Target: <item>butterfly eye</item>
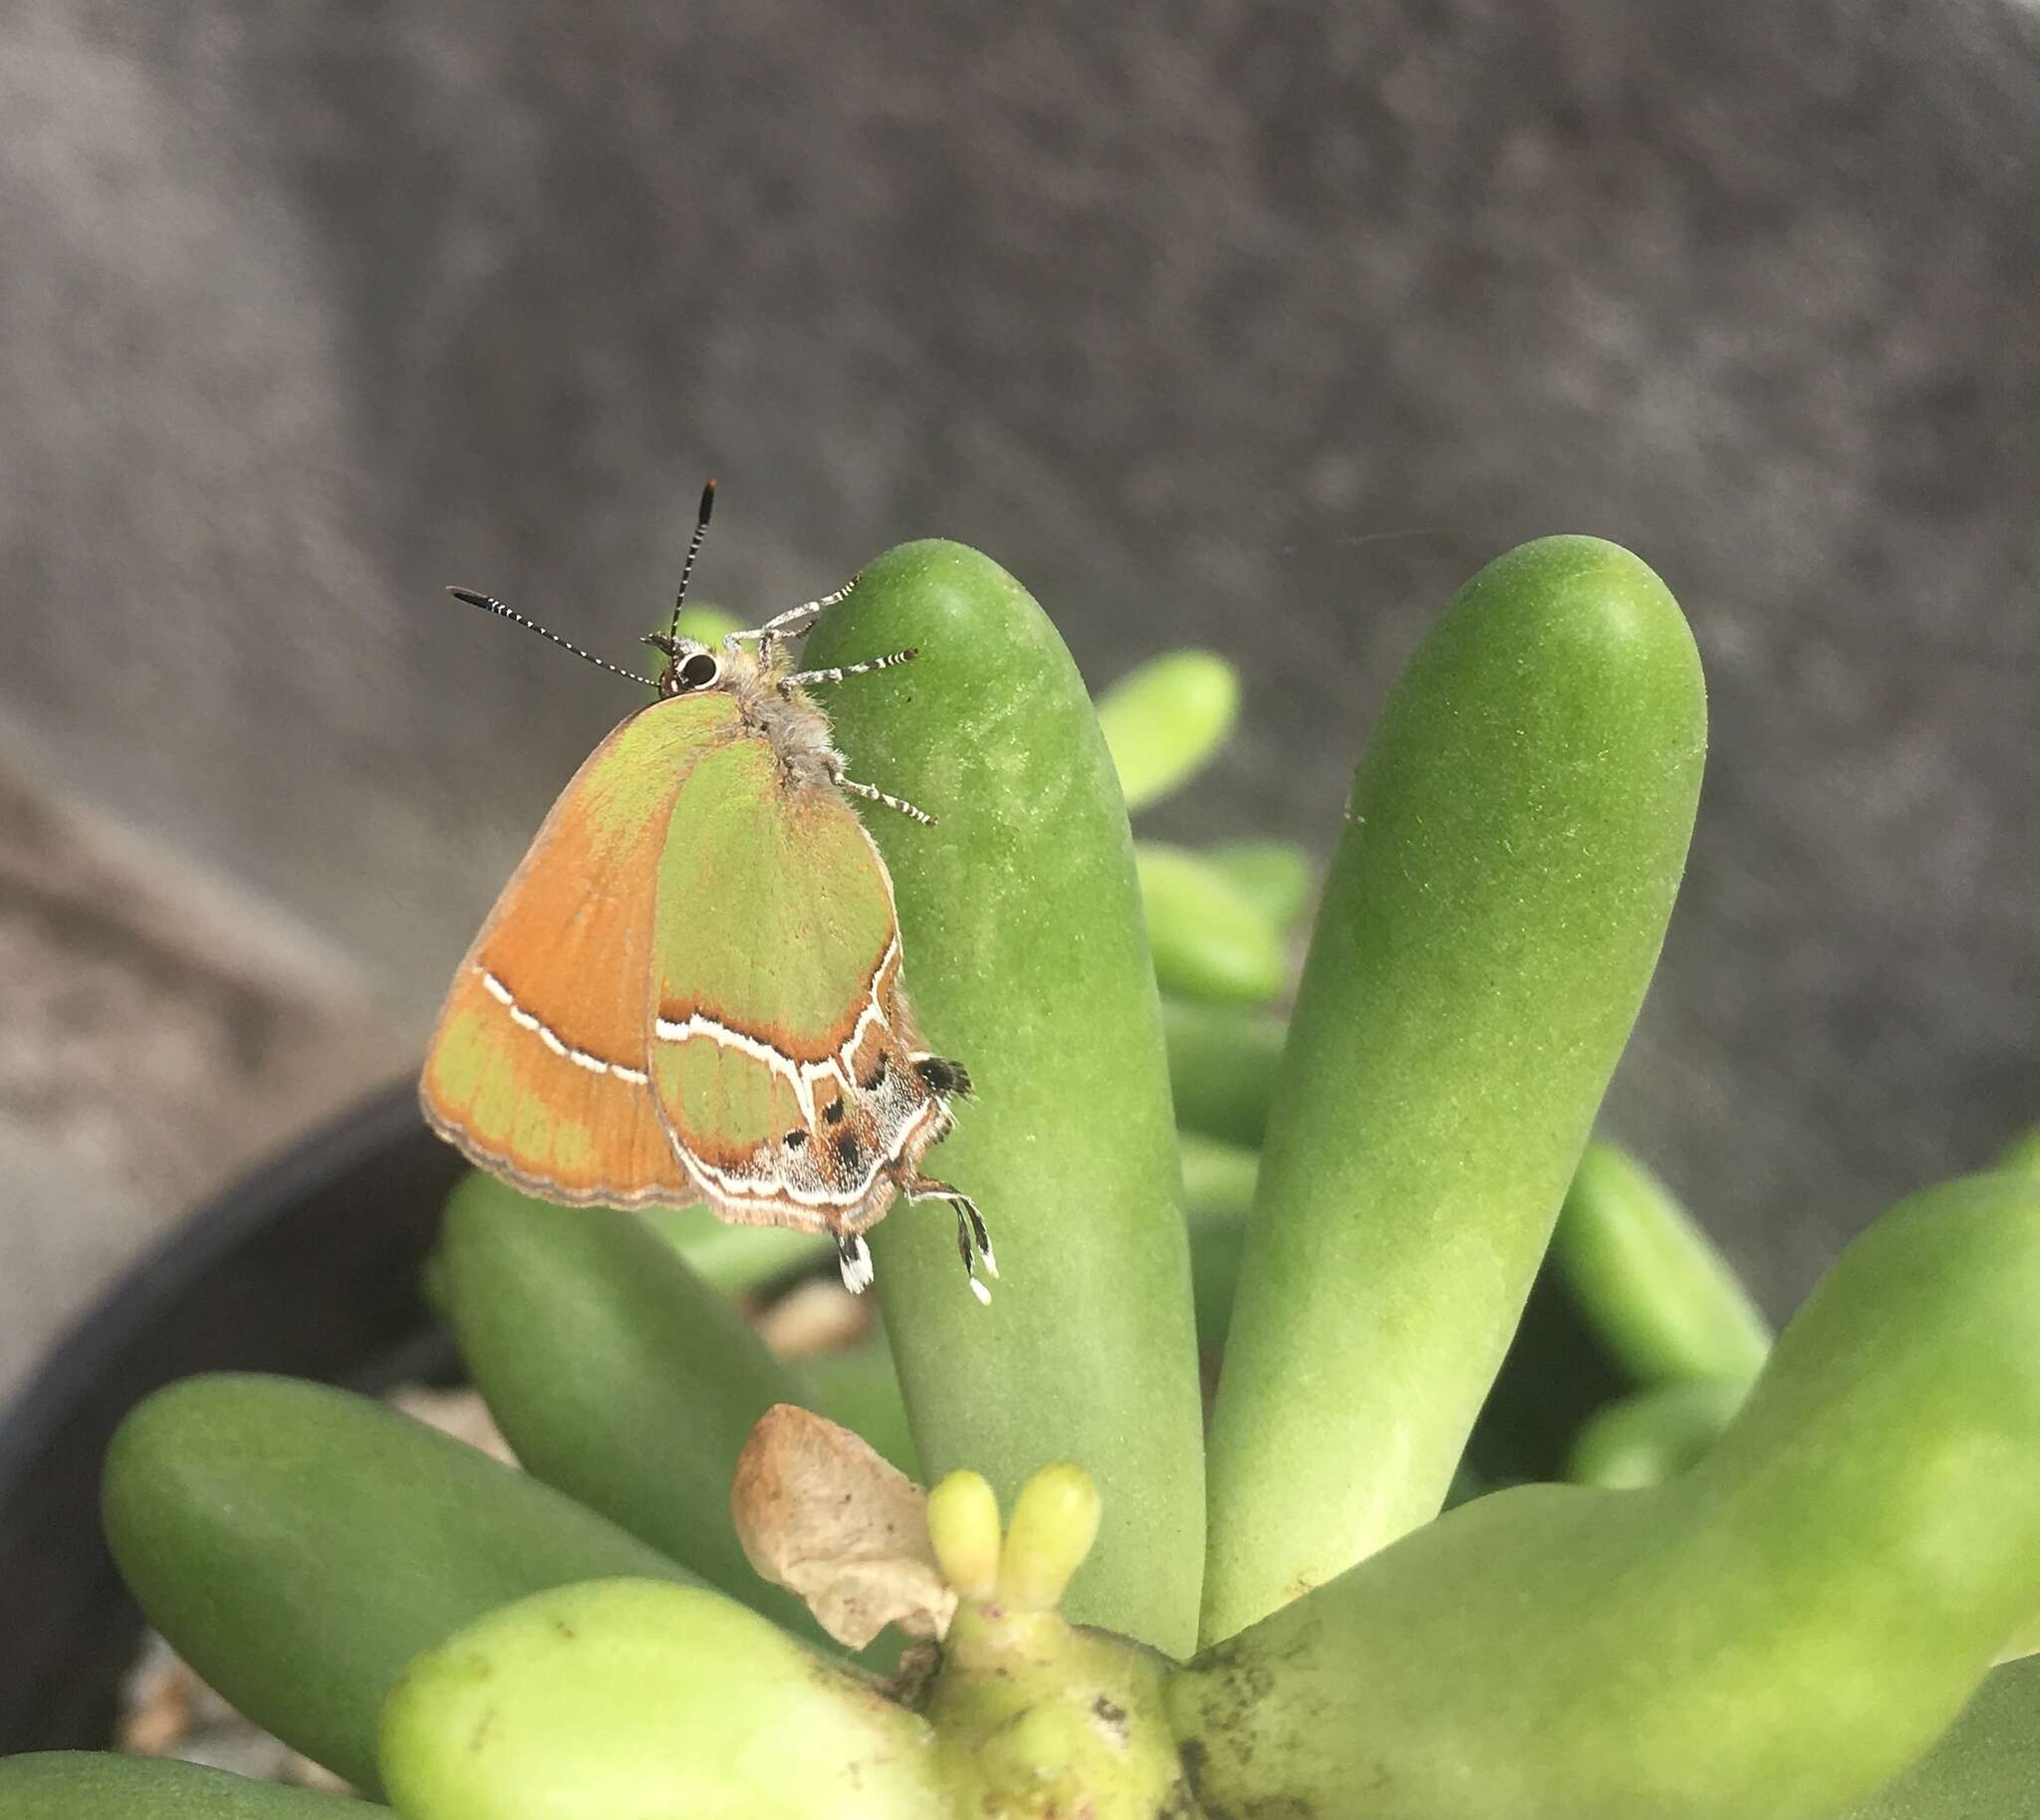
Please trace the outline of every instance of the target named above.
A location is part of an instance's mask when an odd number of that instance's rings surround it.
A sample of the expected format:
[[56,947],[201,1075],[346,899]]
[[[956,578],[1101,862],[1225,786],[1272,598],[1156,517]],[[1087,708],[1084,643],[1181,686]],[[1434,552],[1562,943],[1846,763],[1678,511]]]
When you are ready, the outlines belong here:
[[708,652],[696,652],[679,665],[676,680],[680,691],[699,689],[712,686],[719,676],[718,660]]

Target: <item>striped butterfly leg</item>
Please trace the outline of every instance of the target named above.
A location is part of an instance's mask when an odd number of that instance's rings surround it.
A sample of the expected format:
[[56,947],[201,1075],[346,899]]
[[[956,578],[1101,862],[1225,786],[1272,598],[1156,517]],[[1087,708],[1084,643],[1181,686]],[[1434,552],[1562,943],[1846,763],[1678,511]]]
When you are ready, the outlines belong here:
[[[986,1276],[996,1280],[999,1275],[988,1225],[970,1197],[949,1183],[916,1172],[895,1177],[902,1196],[910,1203],[933,1199],[950,1204],[955,1212],[958,1250],[972,1292],[981,1303],[989,1304],[990,1292],[976,1274],[980,1260]],[[862,1294],[874,1282],[875,1270],[867,1240],[861,1232],[836,1234],[841,1278],[852,1294]]]
[[[910,648],[851,665],[790,673],[778,683],[781,693],[789,696],[796,688],[813,684],[839,682],[849,676],[882,670],[910,661],[918,655],[917,649]],[[839,788],[894,810],[923,826],[932,826],[935,818],[908,802],[847,775],[847,762],[842,753],[832,750],[827,754],[831,779]]]
[[758,653],[760,665],[770,670],[775,641],[782,639],[790,640],[807,636],[822,612],[846,599],[856,587],[858,578],[854,575],[851,581],[838,590],[782,612],[757,629],[732,633],[723,642],[732,649],[742,642],[755,641],[759,648]]
[[792,672],[780,679],[777,685],[783,696],[790,696],[795,689],[806,686],[841,682],[850,676],[876,672],[914,660],[919,654],[918,648],[908,648],[852,664]]
[[933,826],[936,818],[911,803],[887,793],[875,786],[850,778],[846,771],[846,761],[842,753],[833,751],[828,754],[831,781],[839,788],[894,810],[923,826]]
[[[857,663],[793,672],[779,679],[777,687],[789,699],[797,688],[842,682],[847,677],[879,671],[909,662],[919,655],[917,648],[908,648]],[[894,810],[923,826],[933,826],[934,818],[917,807],[869,784],[848,777],[844,755],[832,750],[828,755],[831,779],[839,788]],[[838,599],[851,591],[848,587],[830,600]]]

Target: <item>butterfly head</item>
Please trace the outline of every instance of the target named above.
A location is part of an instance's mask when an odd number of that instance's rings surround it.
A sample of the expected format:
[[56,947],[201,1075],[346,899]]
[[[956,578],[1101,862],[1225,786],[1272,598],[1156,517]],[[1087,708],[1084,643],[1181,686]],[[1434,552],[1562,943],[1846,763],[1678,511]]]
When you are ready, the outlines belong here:
[[693,640],[653,633],[642,642],[664,653],[666,663],[655,680],[661,698],[714,690],[725,683],[735,653],[727,649],[717,651]]

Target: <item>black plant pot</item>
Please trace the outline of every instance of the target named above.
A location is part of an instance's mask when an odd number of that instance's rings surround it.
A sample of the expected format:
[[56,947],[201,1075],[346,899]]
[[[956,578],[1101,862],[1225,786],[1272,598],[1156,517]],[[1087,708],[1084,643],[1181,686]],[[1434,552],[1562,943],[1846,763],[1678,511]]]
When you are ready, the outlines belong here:
[[464,1166],[421,1126],[412,1084],[393,1086],[245,1178],[175,1231],[61,1343],[0,1426],[0,1754],[33,1749],[104,1746],[111,1738],[120,1684],[135,1657],[142,1622],[102,1538],[98,1504],[102,1460],[116,1425],[141,1398],[169,1381],[212,1369],[289,1373],[372,1392],[448,1369],[452,1348],[420,1298],[420,1273],[445,1197]]
[[[294,1374],[377,1395],[400,1382],[454,1382],[458,1366],[450,1338],[422,1301],[421,1272],[446,1197],[465,1165],[422,1127],[409,1081],[377,1097],[251,1174],[178,1229],[71,1332],[0,1426],[0,1752],[104,1746],[111,1740],[120,1686],[136,1656],[142,1623],[100,1533],[98,1486],[106,1448],[117,1424],[141,1398],[170,1381],[206,1370],[250,1370]],[[1552,1475],[1582,1415],[1625,1387],[1557,1285],[1545,1276],[1535,1286],[1519,1334],[1468,1450],[1472,1464],[1489,1481]]]

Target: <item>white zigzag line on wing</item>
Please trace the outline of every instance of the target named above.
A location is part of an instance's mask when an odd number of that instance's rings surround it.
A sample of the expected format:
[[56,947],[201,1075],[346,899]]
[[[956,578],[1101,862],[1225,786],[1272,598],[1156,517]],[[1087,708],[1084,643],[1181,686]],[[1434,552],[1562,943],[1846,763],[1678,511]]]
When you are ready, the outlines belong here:
[[[840,1088],[848,1088],[848,1072],[856,1051],[874,1021],[884,1022],[879,983],[899,953],[898,936],[893,933],[873,974],[869,1000],[835,1062],[801,1065],[766,1043],[695,1013],[683,1021],[655,1019],[657,1036],[675,1042],[697,1034],[753,1057],[789,1081],[809,1125],[815,1121],[814,1084],[825,1076],[834,1076]],[[488,969],[476,963],[475,970],[489,994],[506,1009],[514,1024],[535,1034],[552,1053],[594,1074],[609,1075],[632,1085],[648,1085],[647,1071],[606,1060],[565,1041],[545,1022],[519,1004],[511,989]]]
[[477,965],[476,970],[485,988],[508,1012],[513,1023],[536,1034],[553,1053],[590,1072],[600,1075],[607,1074],[634,1085],[646,1085],[649,1077],[645,1071],[603,1059],[568,1043],[532,1013],[520,1006],[506,985],[484,967]]
[[740,1201],[781,1201],[804,1207],[828,1206],[854,1207],[865,1201],[886,1166],[904,1155],[919,1127],[944,1111],[939,1101],[927,1101],[907,1124],[893,1150],[886,1157],[875,1157],[861,1183],[852,1191],[801,1190],[787,1183],[781,1173],[761,1176],[737,1175],[705,1162],[678,1145],[674,1147],[687,1170],[697,1177],[704,1189]]
[[837,1053],[846,1069],[850,1067],[868,1029],[873,1022],[884,1022],[885,1016],[880,1000],[881,983],[887,970],[899,956],[899,939],[896,931],[891,938],[872,976],[869,1003],[861,1013],[850,1037]]
[[654,1034],[661,1040],[679,1043],[697,1035],[763,1063],[791,1085],[806,1123],[812,1126],[816,1121],[815,1084],[832,1077],[841,1091],[850,1091],[850,1072],[855,1054],[872,1023],[886,1021],[880,997],[882,979],[900,951],[895,930],[873,973],[867,1006],[862,1010],[851,1035],[831,1061],[801,1065],[771,1044],[693,1011],[684,1020],[654,1018]]

